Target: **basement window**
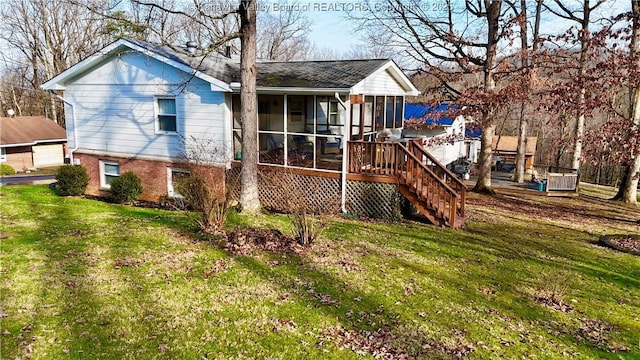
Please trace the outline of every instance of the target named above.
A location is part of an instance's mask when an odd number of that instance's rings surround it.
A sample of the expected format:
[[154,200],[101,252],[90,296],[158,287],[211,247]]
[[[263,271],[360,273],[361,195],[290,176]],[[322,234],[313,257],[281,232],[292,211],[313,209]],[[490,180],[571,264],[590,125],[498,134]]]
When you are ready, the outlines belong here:
[[100,168],[100,187],[104,189],[110,189],[112,181],[116,178],[120,176],[120,168],[119,163],[115,162],[103,161],[102,160],[99,162]]

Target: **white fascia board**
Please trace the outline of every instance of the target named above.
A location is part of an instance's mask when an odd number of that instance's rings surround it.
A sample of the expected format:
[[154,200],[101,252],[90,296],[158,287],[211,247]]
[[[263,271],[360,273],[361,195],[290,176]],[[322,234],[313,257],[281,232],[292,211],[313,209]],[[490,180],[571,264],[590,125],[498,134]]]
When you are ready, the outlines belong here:
[[418,96],[420,92],[413,84],[400,68],[391,60],[386,63],[355,85],[354,84],[353,89],[357,89],[357,93],[366,94],[366,91],[359,90],[363,87],[364,82],[370,77],[372,77],[389,69],[393,78],[400,83],[405,90],[405,96]]
[[27,146],[31,146],[45,143],[66,142],[68,141],[65,137],[64,139],[60,139],[42,140],[35,140],[32,142],[23,143],[7,144],[0,144],[0,147],[7,148],[14,147]]
[[36,144],[36,142],[29,142],[27,143],[7,144],[4,144],[0,145],[0,147],[6,148],[15,147],[27,146],[31,146]]
[[212,91],[218,91],[231,92],[229,84],[215,78],[176,61],[169,59],[154,52],[131,42],[125,39],[120,39],[115,42],[107,46],[95,54],[89,57],[66,70],[40,86],[42,90],[64,90],[64,86],[59,84],[69,78],[84,71],[99,62],[120,46],[125,46],[180,70],[193,75],[201,79],[210,83]]

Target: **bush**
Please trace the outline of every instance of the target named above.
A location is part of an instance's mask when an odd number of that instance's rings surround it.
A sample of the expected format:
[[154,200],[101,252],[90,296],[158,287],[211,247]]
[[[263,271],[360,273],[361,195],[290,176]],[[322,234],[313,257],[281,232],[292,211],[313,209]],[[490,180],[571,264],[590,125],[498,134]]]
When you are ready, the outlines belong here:
[[142,193],[142,186],[140,178],[134,173],[130,171],[127,171],[120,176],[114,179],[111,183],[111,193],[113,201],[120,203],[128,203],[136,201]]
[[195,211],[193,218],[195,222],[202,231],[213,234],[216,234],[221,232],[229,210],[229,195],[224,186],[224,182],[214,168],[205,165],[191,164],[185,164],[190,173],[189,176],[179,181],[177,185],[177,189],[186,205]]
[[81,195],[85,192],[89,179],[86,169],[82,166],[76,165],[64,165],[57,170],[55,178],[57,179],[56,187],[60,194],[64,196],[74,196]]
[[7,164],[0,164],[0,174],[1,176],[10,175],[14,175],[15,173],[15,171],[13,167]]

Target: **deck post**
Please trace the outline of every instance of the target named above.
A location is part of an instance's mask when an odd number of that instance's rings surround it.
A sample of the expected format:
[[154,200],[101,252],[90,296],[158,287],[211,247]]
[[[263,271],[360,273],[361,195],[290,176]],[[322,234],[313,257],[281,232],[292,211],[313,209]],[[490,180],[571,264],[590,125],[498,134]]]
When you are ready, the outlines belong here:
[[339,104],[344,108],[345,116],[345,120],[342,143],[343,144],[342,155],[341,183],[341,210],[343,214],[347,214],[346,203],[347,176],[348,170],[349,155],[348,148],[348,140],[350,139],[349,134],[351,130],[351,109],[350,98],[348,95],[346,103],[342,102],[340,98],[338,93],[335,93],[335,97],[339,100]]

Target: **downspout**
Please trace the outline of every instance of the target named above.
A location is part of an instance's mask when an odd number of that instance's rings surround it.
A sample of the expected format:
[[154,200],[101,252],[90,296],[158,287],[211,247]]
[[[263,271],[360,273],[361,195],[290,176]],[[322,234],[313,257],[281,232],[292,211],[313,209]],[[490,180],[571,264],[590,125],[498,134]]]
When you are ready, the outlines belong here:
[[351,126],[350,121],[350,112],[346,103],[342,101],[338,92],[334,92],[334,96],[343,108],[346,114],[345,125],[345,131],[343,135],[344,139],[343,151],[342,156],[343,156],[341,176],[341,210],[343,214],[347,214],[346,205],[346,197],[347,183],[346,179],[347,171],[347,160],[348,134]]
[[63,97],[51,90],[51,94],[53,95],[63,102],[71,107],[72,119],[73,119],[72,124],[73,122],[73,134],[74,146],[73,148],[68,150],[70,159],[70,164],[74,165],[74,161],[73,154],[78,148],[78,141],[77,136],[76,125],[75,121],[76,117],[75,112],[75,108],[74,104],[70,102]]

